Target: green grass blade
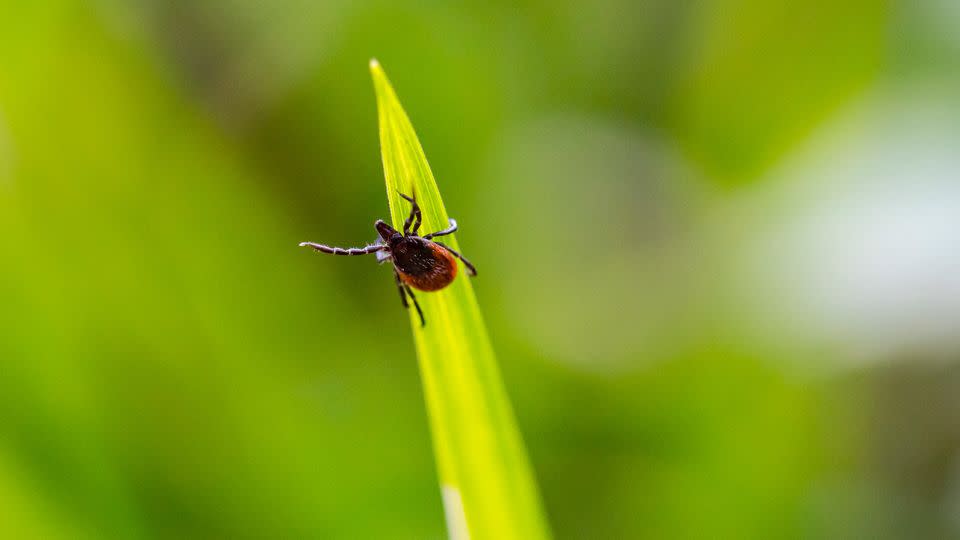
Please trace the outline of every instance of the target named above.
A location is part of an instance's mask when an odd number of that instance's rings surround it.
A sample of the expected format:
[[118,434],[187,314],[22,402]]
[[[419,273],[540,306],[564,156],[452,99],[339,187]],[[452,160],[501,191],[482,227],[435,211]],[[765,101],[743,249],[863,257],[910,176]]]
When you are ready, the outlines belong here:
[[[550,538],[535,482],[470,281],[461,268],[458,277],[451,285],[441,291],[417,294],[428,324],[422,329],[414,309],[410,314],[422,378],[448,525],[452,538],[493,539],[501,540]],[[448,217],[435,180],[414,130],[381,66],[374,59],[370,65],[378,102],[381,150],[392,223],[399,230],[409,210],[409,205],[397,193],[415,194],[423,213],[422,233],[436,231],[447,227]],[[457,240],[451,236],[443,242],[459,251]],[[478,261],[481,277],[483,272],[482,261]]]

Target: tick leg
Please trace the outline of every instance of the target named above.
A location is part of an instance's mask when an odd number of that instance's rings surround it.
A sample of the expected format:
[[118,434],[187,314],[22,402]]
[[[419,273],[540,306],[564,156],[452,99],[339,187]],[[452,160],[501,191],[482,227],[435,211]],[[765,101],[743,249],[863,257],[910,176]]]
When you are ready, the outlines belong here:
[[[398,191],[399,195],[411,203],[411,210],[409,215],[404,224],[403,231],[405,236],[409,235],[411,232],[415,234],[420,228],[422,221],[422,215],[419,207],[415,199]],[[410,227],[411,223],[413,223],[412,232]]]
[[399,275],[396,270],[394,271],[396,283],[403,307],[408,309],[409,307],[406,297],[406,293],[402,282]]
[[449,220],[450,226],[447,228],[440,231],[428,234],[422,237],[428,240],[438,236],[442,236],[451,234],[458,230],[458,226],[456,221],[451,218]]
[[310,242],[303,242],[298,245],[304,247],[310,247],[318,251],[329,254],[349,256],[370,254],[383,250],[388,246],[382,245],[369,245],[362,248],[345,248],[333,247]]
[[425,320],[422,311],[416,298],[412,290],[408,285],[404,284],[403,288],[409,296],[413,303],[421,320],[421,326],[424,327],[425,325]]
[[461,260],[467,268],[468,274],[472,276],[476,276],[477,274],[476,268],[474,267],[472,263],[459,253],[448,246],[442,243],[438,242],[433,242],[443,248]]
[[397,286],[403,306],[408,309],[409,305],[406,298],[408,294],[416,309],[421,320],[421,326],[425,326],[425,322],[423,314],[419,305],[411,289],[401,281],[399,274],[395,269],[394,273]]

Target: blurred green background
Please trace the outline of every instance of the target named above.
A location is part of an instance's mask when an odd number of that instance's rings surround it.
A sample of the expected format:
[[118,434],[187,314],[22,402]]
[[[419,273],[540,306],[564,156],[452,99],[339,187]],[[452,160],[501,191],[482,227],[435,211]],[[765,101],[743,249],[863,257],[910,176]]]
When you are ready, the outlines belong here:
[[326,258],[296,247],[303,239],[351,247],[374,239],[373,220],[387,215],[368,58],[383,62],[421,138],[465,251],[481,270],[474,283],[557,538],[960,538],[960,32],[960,6],[951,0],[766,2],[758,0],[543,2],[457,2],[185,0],[0,0],[0,538],[442,538],[446,535],[411,336],[388,271],[369,260]]

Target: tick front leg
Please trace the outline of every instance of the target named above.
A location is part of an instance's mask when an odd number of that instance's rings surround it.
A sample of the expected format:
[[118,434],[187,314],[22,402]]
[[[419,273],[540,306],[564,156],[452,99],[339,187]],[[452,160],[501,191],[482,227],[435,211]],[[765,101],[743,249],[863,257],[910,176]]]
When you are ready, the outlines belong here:
[[304,247],[310,247],[318,251],[325,253],[337,255],[350,256],[364,255],[374,253],[382,250],[387,247],[384,245],[370,245],[363,248],[345,248],[333,247],[310,242],[303,242],[298,245]]
[[[403,231],[405,237],[411,233],[416,234],[420,227],[422,222],[422,216],[421,211],[415,199],[398,191],[398,194],[403,198],[411,203],[411,210],[409,215],[404,224]],[[411,222],[413,226],[411,230]]]
[[449,217],[449,227],[440,231],[428,234],[422,237],[428,240],[438,236],[442,236],[451,234],[457,231],[458,227],[457,222],[453,219]]
[[433,242],[443,248],[461,260],[466,267],[469,275],[476,276],[477,274],[476,268],[474,267],[472,263],[459,253],[448,246],[442,243],[438,242]]

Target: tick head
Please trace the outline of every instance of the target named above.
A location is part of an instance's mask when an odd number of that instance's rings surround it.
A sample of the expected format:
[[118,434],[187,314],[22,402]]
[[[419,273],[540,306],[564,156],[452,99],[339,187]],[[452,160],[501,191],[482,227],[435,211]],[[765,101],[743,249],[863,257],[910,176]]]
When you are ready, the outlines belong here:
[[382,220],[377,220],[375,223],[375,227],[379,235],[383,241],[389,244],[391,239],[397,237],[401,236],[399,232]]

